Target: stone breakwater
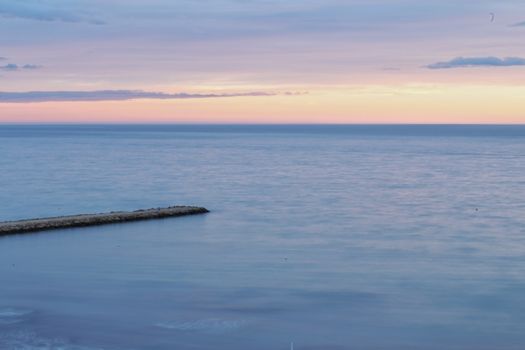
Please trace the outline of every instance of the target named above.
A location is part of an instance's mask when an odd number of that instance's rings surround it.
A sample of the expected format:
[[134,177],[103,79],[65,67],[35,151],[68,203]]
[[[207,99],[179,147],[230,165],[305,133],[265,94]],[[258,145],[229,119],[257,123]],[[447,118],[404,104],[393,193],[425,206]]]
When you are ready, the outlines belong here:
[[126,212],[115,212],[95,214],[87,214],[57,217],[25,220],[4,222],[0,222],[0,236],[33,232],[66,228],[82,227],[100,225],[119,223],[134,221],[147,220],[190,215],[208,213],[207,209],[201,207],[183,206],[174,206],[166,208],[156,208]]

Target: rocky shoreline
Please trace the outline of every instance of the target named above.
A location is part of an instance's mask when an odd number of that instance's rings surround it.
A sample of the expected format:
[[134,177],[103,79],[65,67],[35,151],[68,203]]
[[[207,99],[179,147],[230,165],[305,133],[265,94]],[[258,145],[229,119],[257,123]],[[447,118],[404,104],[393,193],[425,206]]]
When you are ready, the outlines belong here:
[[0,222],[0,236],[51,230],[66,228],[83,227],[119,223],[134,221],[147,220],[190,215],[203,214],[209,212],[207,209],[201,207],[183,206],[174,206],[165,208],[156,208],[126,212],[115,212],[95,214],[87,214],[57,217],[25,220],[4,222]]

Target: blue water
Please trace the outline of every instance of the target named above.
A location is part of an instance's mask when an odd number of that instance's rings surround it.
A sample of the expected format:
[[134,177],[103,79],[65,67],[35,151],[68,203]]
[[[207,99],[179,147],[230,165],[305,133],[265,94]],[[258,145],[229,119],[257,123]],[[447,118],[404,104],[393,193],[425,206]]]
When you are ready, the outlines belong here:
[[0,238],[0,349],[64,349],[83,350],[166,349],[287,350],[293,341],[296,350],[390,349],[523,349],[525,342],[525,126],[122,126],[0,125],[0,220],[146,208],[178,204],[206,206],[212,212],[206,215]]

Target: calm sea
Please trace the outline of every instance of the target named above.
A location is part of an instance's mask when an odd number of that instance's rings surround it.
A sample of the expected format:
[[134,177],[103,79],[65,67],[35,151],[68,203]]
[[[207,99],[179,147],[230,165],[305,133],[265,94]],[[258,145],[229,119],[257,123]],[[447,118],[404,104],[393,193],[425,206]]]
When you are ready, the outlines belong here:
[[0,220],[137,209],[181,204],[205,206],[212,212],[206,215],[0,238],[0,349],[107,350],[288,350],[293,342],[295,350],[396,349],[524,349],[525,338],[525,126],[158,126],[0,125]]

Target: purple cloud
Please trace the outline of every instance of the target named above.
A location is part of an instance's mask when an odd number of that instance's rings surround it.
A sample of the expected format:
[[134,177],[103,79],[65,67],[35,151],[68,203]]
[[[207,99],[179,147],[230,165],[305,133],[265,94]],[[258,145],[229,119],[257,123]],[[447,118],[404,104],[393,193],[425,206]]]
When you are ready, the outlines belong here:
[[7,71],[11,71],[28,70],[32,70],[41,68],[42,66],[31,64],[27,64],[20,66],[18,64],[10,63],[2,66],[0,66],[0,70]]
[[102,20],[85,15],[82,11],[75,11],[72,8],[64,9],[64,4],[58,3],[30,0],[22,2],[18,2],[5,0],[0,0],[0,17],[11,18],[19,18],[39,21],[54,22],[85,23],[99,25],[106,24]]
[[525,27],[525,21],[523,21],[521,22],[515,23],[509,26],[512,27]]
[[226,98],[231,97],[247,97],[287,95],[297,95],[304,93],[288,92],[277,93],[275,92],[264,92],[258,91],[252,92],[230,93],[211,93],[207,94],[185,93],[177,93],[173,94],[158,92],[150,92],[138,90],[102,90],[100,91],[41,91],[19,92],[0,92],[0,103],[26,103],[68,101],[120,101],[140,99],[155,99],[159,100],[182,99]]
[[431,64],[426,66],[426,68],[433,69],[448,69],[453,68],[476,67],[497,67],[520,66],[525,66],[525,58],[515,57],[497,58],[499,57],[458,57],[449,61],[439,62]]
[[28,70],[38,69],[42,67],[43,66],[31,64],[26,64],[22,66],[22,69],[30,69]]
[[18,65],[9,63],[3,66],[0,66],[0,70],[9,71],[15,71],[19,69]]

